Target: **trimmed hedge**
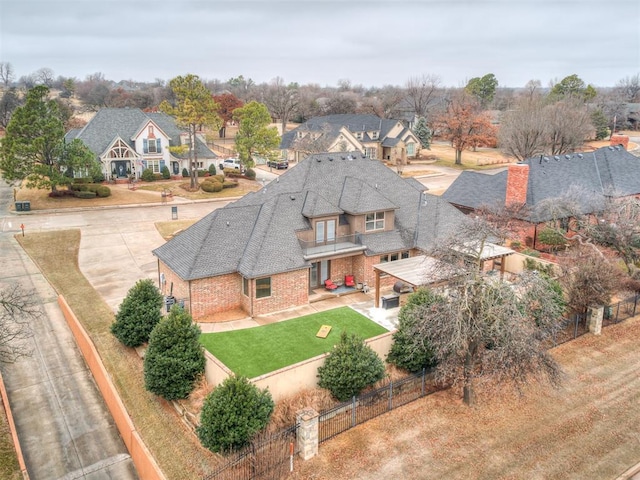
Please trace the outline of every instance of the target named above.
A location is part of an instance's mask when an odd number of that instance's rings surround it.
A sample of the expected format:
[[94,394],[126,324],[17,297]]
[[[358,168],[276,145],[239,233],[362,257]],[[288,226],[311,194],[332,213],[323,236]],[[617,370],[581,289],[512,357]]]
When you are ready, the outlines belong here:
[[233,188],[238,187],[239,184],[237,182],[233,181],[225,181],[222,185],[223,188]]
[[200,188],[205,192],[211,193],[216,192],[220,192],[223,188],[223,184],[217,181],[206,181],[201,184],[200,183]]
[[96,198],[97,195],[96,192],[90,191],[76,191],[75,193],[75,197],[83,199],[87,199]]

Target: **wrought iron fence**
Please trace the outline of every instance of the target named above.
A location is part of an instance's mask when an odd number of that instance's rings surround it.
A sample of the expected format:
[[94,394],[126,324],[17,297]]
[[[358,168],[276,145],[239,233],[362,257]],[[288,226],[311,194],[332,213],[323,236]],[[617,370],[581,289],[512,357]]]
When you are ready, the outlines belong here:
[[296,440],[298,425],[295,424],[276,433],[260,436],[253,441],[245,448],[226,454],[226,462],[203,478],[203,480],[268,480],[285,477],[288,473],[294,456],[298,453]]
[[319,423],[318,442],[321,443],[345,431],[393,409],[440,390],[433,381],[432,370],[423,370],[422,372],[414,374],[362,395],[324,411],[319,414]]

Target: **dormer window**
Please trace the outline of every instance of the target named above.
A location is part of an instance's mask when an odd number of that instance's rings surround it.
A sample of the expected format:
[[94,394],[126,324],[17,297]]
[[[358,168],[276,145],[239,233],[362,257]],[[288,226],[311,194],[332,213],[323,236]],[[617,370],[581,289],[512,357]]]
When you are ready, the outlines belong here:
[[374,141],[375,140],[379,138],[379,132],[375,131],[373,132],[371,132],[371,137]]
[[384,219],[385,217],[384,212],[377,212],[373,213],[366,214],[365,221],[365,231],[384,230]]
[[358,140],[362,140],[363,138],[363,132],[356,132],[356,137]]

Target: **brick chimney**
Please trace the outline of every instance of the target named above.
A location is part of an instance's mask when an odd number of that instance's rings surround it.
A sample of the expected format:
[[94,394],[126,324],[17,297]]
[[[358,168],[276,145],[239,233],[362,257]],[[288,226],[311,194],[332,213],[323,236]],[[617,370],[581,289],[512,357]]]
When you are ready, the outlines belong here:
[[508,166],[505,205],[522,205],[526,203],[528,179],[529,173],[529,165],[525,164],[513,164]]
[[629,136],[621,134],[613,134],[610,139],[610,145],[613,146],[622,145],[626,151],[627,149],[628,151]]

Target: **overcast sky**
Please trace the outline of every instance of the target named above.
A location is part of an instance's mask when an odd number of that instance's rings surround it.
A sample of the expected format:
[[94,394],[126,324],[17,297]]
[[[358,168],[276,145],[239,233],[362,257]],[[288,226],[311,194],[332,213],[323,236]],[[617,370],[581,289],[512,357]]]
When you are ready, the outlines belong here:
[[501,86],[521,87],[534,78],[545,85],[575,73],[593,86],[613,86],[622,78],[640,73],[640,0],[385,0],[287,0],[224,0],[186,1],[174,0],[0,0],[0,61],[11,63],[18,78],[47,66],[57,75],[84,79],[89,73],[102,72],[107,79],[149,81],[193,73],[204,79],[226,80],[241,75],[261,84],[279,76],[287,82],[336,86],[341,79],[366,86],[404,85],[411,76],[438,75],[444,86],[463,86],[468,79],[493,73]]

